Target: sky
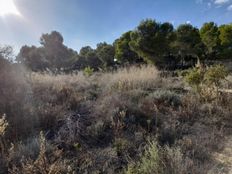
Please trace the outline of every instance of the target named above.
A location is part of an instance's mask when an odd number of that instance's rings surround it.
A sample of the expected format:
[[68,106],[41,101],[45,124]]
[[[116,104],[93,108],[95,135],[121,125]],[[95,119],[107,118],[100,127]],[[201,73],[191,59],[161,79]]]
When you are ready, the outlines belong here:
[[232,0],[0,0],[0,45],[11,45],[15,49],[15,53],[17,53],[23,45],[34,45],[39,46],[39,39],[42,33],[49,33],[54,30],[58,31],[64,36],[64,44],[71,48],[79,51],[81,47],[89,45],[95,48],[96,44],[104,41],[108,43],[111,43],[125,32],[134,29],[143,19],[152,18],[159,22],[171,22],[176,28],[179,24],[190,23],[198,28],[205,22],[213,21],[219,24],[232,23]]

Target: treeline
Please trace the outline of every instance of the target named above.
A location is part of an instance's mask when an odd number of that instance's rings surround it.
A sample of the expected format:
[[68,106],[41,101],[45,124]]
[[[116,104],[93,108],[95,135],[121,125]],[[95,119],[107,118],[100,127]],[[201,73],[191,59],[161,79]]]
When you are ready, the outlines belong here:
[[64,45],[62,36],[59,32],[54,31],[49,34],[43,34],[40,39],[41,47],[29,46],[23,46],[20,51],[16,59],[17,62],[25,65],[33,71],[43,71],[47,69],[54,70],[80,70],[86,67],[90,67],[96,70],[101,69],[105,69],[116,66],[138,63],[144,63],[153,64],[162,69],[171,69],[182,68],[194,65],[198,60],[202,62],[209,60],[231,59],[232,55],[232,24],[228,24],[219,26],[213,22],[206,23],[199,29],[189,24],[182,24],[175,29],[171,23],[159,23],[152,19],[148,19],[142,21],[134,30],[124,33],[120,38],[116,39],[112,45],[104,42],[97,44],[96,50],[88,46],[86,46],[80,49],[79,53],[71,49]]

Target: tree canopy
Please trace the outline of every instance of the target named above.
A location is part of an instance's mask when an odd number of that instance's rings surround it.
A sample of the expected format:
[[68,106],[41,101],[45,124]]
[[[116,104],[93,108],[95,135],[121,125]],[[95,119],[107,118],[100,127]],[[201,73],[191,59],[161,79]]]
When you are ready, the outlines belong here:
[[200,30],[200,34],[202,41],[206,47],[206,52],[211,55],[212,53],[216,53],[218,51],[220,42],[219,37],[219,33],[220,35],[218,27],[214,22],[210,22],[208,23],[204,23]]
[[18,55],[16,60],[19,62],[24,64],[34,71],[39,70],[43,70],[47,68],[52,69],[58,69],[65,68],[70,66],[74,63],[75,59],[76,52],[63,44],[63,39],[62,35],[58,32],[54,31],[49,34],[43,34],[40,39],[40,41],[41,47],[30,46],[23,46],[20,51]]
[[[95,70],[102,68],[112,67],[119,64],[119,65],[139,63],[143,62],[144,63],[153,64],[160,68],[166,68],[183,66],[183,62],[189,61],[191,66],[197,59],[201,60],[218,59],[229,59],[232,55],[232,24],[226,24],[219,26],[213,22],[204,23],[202,27],[199,29],[190,24],[182,24],[175,28],[168,22],[161,23],[151,19],[147,19],[142,21],[135,29],[124,33],[111,44],[104,42],[97,44],[95,49],[88,46],[81,47],[79,54],[73,50],[64,45],[64,39],[60,32],[54,31],[50,33],[44,34],[40,37],[40,47],[26,45],[22,47],[16,59],[19,63],[23,63],[33,71],[42,71],[48,69],[76,69],[80,70],[89,67]],[[11,52],[10,47],[0,51],[0,53],[4,51],[4,56],[9,58],[12,56],[7,52]]]
[[131,48],[129,44],[130,44],[131,40],[131,35],[132,31],[127,31],[129,32],[124,33],[120,38],[115,41],[115,57],[119,63],[123,63],[121,64],[128,63],[134,63],[140,61],[141,61],[141,59],[136,52],[134,52]]
[[158,23],[154,20],[148,19],[143,21],[142,21],[138,27],[130,34],[131,38],[131,40],[129,44],[132,50],[138,54],[141,57],[148,63],[155,64],[157,65],[162,62],[162,58],[166,55],[168,55],[170,50],[170,42],[172,41],[174,32],[174,29],[171,23]]

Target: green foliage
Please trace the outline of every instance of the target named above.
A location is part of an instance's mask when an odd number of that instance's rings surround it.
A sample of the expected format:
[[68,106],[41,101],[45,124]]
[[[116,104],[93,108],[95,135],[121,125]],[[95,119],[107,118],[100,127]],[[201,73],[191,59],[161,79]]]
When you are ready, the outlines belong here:
[[220,42],[219,37],[219,33],[220,35],[218,27],[214,22],[210,22],[208,23],[203,24],[202,28],[200,30],[200,34],[202,41],[205,45],[207,49],[207,53],[210,54],[214,53],[214,52],[218,51]]
[[139,56],[143,58],[145,62],[158,65],[163,62],[163,57],[169,53],[170,43],[173,38],[173,31],[174,29],[171,23],[157,23],[156,21],[149,19],[146,20],[142,21],[135,31],[134,30],[131,34],[131,41],[129,44],[132,50],[136,52]]
[[39,71],[44,70],[47,68],[54,70],[54,69],[58,69],[70,67],[75,61],[75,57],[77,53],[63,44],[63,39],[62,35],[58,32],[57,31],[53,31],[49,34],[43,34],[40,39],[40,44],[43,46],[39,47],[31,46],[32,47],[27,46],[23,46],[20,51],[18,55],[16,60],[21,63],[25,65],[29,68],[34,71]]
[[[231,58],[232,54],[232,24],[222,25],[218,27],[214,22],[210,22],[206,23],[199,29],[189,24],[183,24],[174,29],[173,25],[167,22],[165,23],[159,23],[152,19],[145,19],[134,30],[124,33],[120,38],[116,39],[113,45],[104,42],[97,44],[96,50],[87,45],[81,49],[79,54],[73,50],[64,45],[64,38],[59,32],[53,31],[48,34],[43,34],[40,39],[41,47],[30,46],[23,46],[20,51],[16,59],[16,61],[25,65],[34,71],[44,71],[48,69],[56,71],[59,70],[63,70],[67,71],[75,69],[81,70],[88,66],[89,66],[95,70],[102,69],[108,69],[117,64],[114,62],[115,58],[120,65],[139,63],[147,63],[156,65],[159,68],[176,69],[179,67],[192,67],[196,62],[196,60],[219,59]],[[7,48],[3,57],[12,58],[12,54],[8,54]],[[0,48],[0,55],[2,51]]]
[[183,24],[178,27],[175,33],[176,37],[175,41],[173,45],[177,54],[181,55],[182,57],[190,55],[196,57],[200,57],[202,54],[204,50],[203,49],[203,44],[202,44],[199,32],[199,30],[191,25],[192,24]]
[[203,81],[204,77],[204,73],[201,69],[195,68],[191,69],[193,70],[189,70],[189,71],[185,77],[185,80],[188,84],[196,89],[200,89],[199,88]]
[[226,66],[218,65],[214,65],[216,66],[211,66],[206,72],[204,76],[204,79],[208,85],[213,85],[218,88],[220,84],[221,81],[226,79],[227,75],[228,77],[228,72],[225,67]]
[[119,62],[123,64],[124,63],[134,63],[139,60],[139,56],[133,51],[131,49],[129,45],[129,44],[131,40],[130,34],[131,36],[132,31],[131,31],[124,33],[117,41],[116,39],[115,46],[115,57],[117,60]]
[[81,69],[83,69],[85,67],[90,66],[90,67],[95,69],[95,70],[102,66],[102,63],[97,54],[97,51],[89,46],[84,46],[86,47],[82,47],[79,54],[79,57],[76,63],[76,68]]
[[114,59],[115,51],[114,46],[111,45],[104,42],[105,43],[101,43],[97,44],[97,47],[96,52],[98,57],[102,62],[103,66],[110,66],[114,65]]
[[176,72],[179,77],[184,77],[189,73],[189,69],[185,69],[187,70],[177,70]]
[[231,50],[232,46],[232,24],[227,24],[229,25],[223,25],[219,27],[220,35],[219,37],[221,42],[221,52],[220,50],[221,57],[225,59],[225,58],[230,59],[231,59],[232,53],[232,48]]
[[151,142],[150,141],[149,146],[145,151],[143,155],[138,163],[129,165],[127,170],[126,170],[125,174],[162,174],[163,172],[162,162],[160,158],[159,152],[159,148],[156,142]]
[[227,24],[229,25],[223,25],[219,27],[220,34],[219,38],[220,37],[222,47],[223,46],[231,46],[232,44],[232,24]]
[[225,80],[228,75],[228,72],[224,66],[220,65],[214,65],[206,69],[195,68],[189,71],[185,77],[185,81],[196,90],[197,93],[203,98],[207,100],[209,99],[213,99],[214,97],[214,93],[216,94],[215,98],[218,99],[219,91],[220,84],[222,80]]
[[90,76],[93,74],[94,70],[94,69],[88,66],[88,67],[85,68],[83,72],[85,74],[83,75]]

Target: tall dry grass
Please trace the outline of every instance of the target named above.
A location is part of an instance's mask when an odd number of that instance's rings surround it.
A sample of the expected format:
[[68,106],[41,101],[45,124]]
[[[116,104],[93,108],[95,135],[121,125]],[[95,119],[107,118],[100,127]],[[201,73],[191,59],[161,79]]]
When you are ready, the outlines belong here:
[[125,90],[131,90],[139,88],[143,89],[144,88],[152,88],[157,85],[157,80],[159,76],[159,71],[153,66],[143,66],[139,67],[133,66],[131,67],[117,70],[116,72],[103,74],[102,75],[99,80],[101,84],[106,86],[108,88],[113,88]]

